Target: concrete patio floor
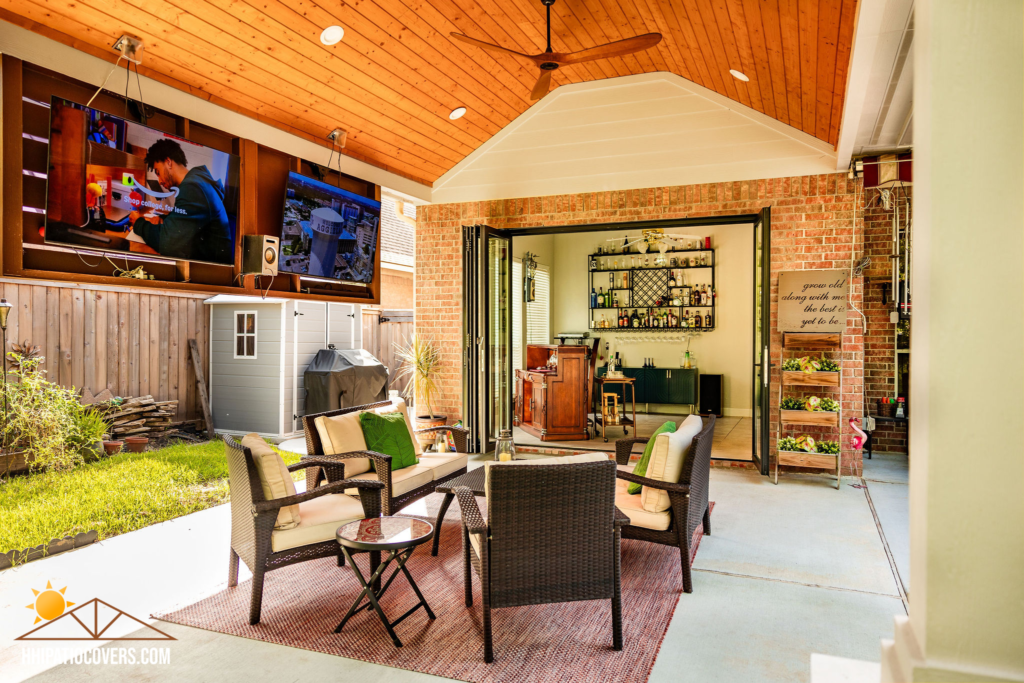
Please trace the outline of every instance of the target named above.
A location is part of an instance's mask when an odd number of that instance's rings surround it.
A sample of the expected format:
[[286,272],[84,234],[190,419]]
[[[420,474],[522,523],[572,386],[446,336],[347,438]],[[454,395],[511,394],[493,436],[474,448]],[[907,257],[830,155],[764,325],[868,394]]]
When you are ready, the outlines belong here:
[[[781,476],[778,487],[750,470],[713,469],[710,495],[716,503],[711,535],[703,539],[694,567],[694,593],[682,594],[649,680],[655,683],[674,681],[808,681],[812,652],[878,662],[880,638],[892,638],[893,615],[905,613],[896,578],[860,479],[847,478],[838,492],[828,478],[803,475]],[[12,617],[0,621],[0,679],[4,681],[56,682],[106,680],[269,682],[315,679],[364,682],[428,680],[433,676],[149,620],[178,640],[169,643],[171,658],[169,665],[62,665],[50,668],[23,660],[22,644],[12,639],[32,627],[32,613],[23,607],[32,599],[31,588],[68,586],[67,599],[79,602],[98,597],[141,618],[198,600],[226,586],[230,510],[223,506],[0,573],[0,609]],[[893,530],[889,543],[894,556],[907,537],[898,535],[898,514],[886,517]],[[892,507],[875,499],[876,510]],[[869,483],[872,496],[881,484]],[[243,565],[240,581],[249,577]]]

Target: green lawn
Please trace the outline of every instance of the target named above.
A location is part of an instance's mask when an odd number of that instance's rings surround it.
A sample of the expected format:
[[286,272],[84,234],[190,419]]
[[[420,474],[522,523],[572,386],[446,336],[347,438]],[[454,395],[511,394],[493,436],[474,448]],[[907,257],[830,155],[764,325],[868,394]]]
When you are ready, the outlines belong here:
[[[68,473],[46,472],[12,478],[5,484],[0,484],[0,553],[28,548],[80,532],[96,530],[100,539],[122,534],[226,502],[228,496],[227,469],[223,442],[218,440],[196,445],[176,445],[140,454],[125,453],[80,467]],[[298,461],[299,455],[281,452],[287,465]]]

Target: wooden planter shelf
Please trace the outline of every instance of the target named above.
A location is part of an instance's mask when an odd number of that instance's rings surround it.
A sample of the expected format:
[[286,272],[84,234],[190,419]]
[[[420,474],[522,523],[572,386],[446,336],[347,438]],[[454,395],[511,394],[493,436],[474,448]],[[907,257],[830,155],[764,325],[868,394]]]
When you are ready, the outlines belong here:
[[797,410],[785,410],[784,408],[781,412],[781,420],[784,425],[801,425],[823,427],[838,427],[838,412]]
[[789,451],[779,451],[777,456],[779,465],[796,466],[830,470],[839,468],[839,456],[837,455]]
[[800,371],[783,371],[782,376],[783,385],[792,386],[837,387],[839,386],[840,381],[839,372],[817,371],[811,373],[807,373]]
[[[781,409],[786,387],[798,387],[834,388],[840,391],[836,398],[842,410],[842,375],[841,371],[819,371],[808,373],[800,371],[782,371],[782,380],[779,387],[780,421],[779,438],[787,431],[794,432],[799,429],[787,429],[788,426],[801,426],[834,430],[837,442],[842,440],[840,412],[796,410]],[[806,350],[823,350],[841,351],[842,334],[784,332],[778,362],[780,368],[785,365],[788,350],[794,356]],[[825,454],[777,450],[774,481],[778,484],[778,475],[780,466],[792,466],[832,470],[836,470],[836,489],[841,488],[841,454]]]
[[785,348],[798,348],[811,350],[822,349],[826,350],[837,349],[841,347],[841,334],[796,333],[783,333],[783,344]]

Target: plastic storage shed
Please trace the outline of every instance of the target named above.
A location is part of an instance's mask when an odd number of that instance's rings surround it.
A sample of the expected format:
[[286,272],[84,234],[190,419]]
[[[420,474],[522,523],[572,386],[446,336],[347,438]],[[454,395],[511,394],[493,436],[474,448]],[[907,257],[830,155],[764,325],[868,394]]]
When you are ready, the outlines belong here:
[[307,367],[304,376],[306,414],[312,414],[387,400],[389,376],[388,369],[370,353],[362,349],[343,350],[339,349],[324,349],[319,351]]

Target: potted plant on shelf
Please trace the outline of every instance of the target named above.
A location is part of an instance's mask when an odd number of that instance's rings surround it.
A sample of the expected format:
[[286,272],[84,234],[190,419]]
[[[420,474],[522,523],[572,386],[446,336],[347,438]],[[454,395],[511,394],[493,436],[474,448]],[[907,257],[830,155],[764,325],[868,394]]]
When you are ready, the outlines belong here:
[[[403,395],[412,401],[416,410],[416,429],[447,425],[447,416],[435,413],[433,406],[439,392],[437,380],[442,364],[440,352],[434,342],[419,335],[414,335],[405,345],[395,344],[396,354],[402,364],[395,379],[410,378]],[[417,436],[424,449],[434,442],[434,434]],[[422,407],[418,399],[423,401]]]

